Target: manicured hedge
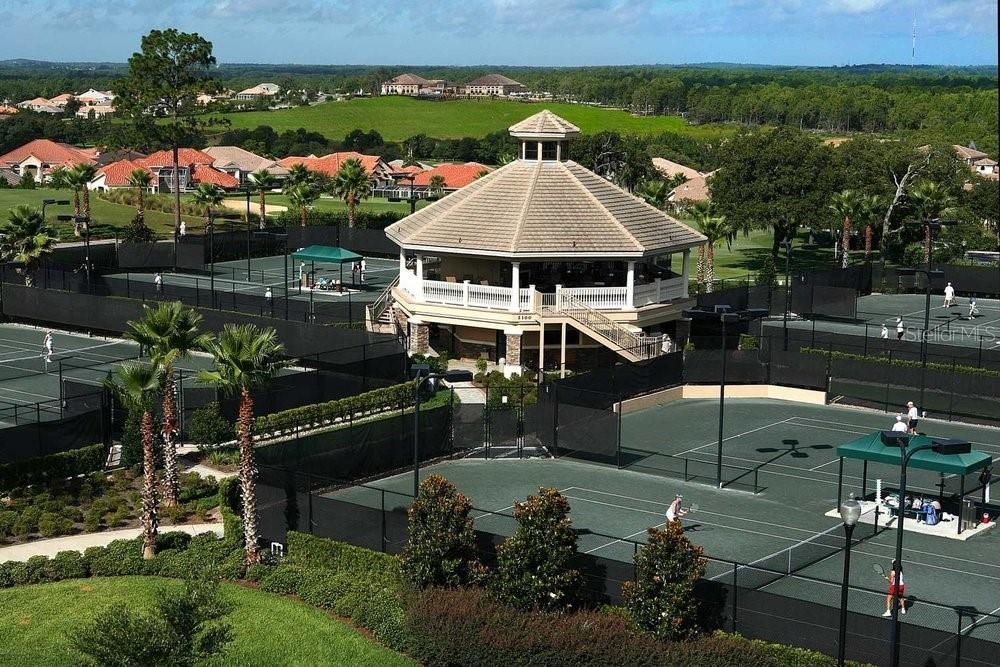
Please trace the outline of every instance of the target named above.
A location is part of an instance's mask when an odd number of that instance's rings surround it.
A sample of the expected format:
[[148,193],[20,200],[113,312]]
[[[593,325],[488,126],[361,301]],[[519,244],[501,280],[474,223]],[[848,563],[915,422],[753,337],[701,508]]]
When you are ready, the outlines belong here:
[[482,589],[427,589],[415,595],[409,604],[405,627],[409,643],[409,654],[430,667],[461,665],[508,667],[514,665],[545,665],[549,667],[601,667],[608,666],[635,667],[677,665],[688,667],[831,667],[837,663],[833,658],[805,650],[753,641],[734,635],[719,633],[684,642],[662,642],[634,627],[624,615],[592,611],[553,614],[520,612],[495,602]]
[[391,555],[377,552],[364,548],[295,531],[289,531],[287,536],[288,546],[288,556],[286,560],[289,564],[312,568],[320,568],[340,573],[350,573],[375,581],[386,581],[395,582],[400,581],[399,559]]
[[299,407],[262,416],[256,419],[254,429],[257,434],[268,434],[275,437],[294,432],[298,430],[335,424],[350,419],[368,416],[413,404],[413,383],[403,383],[336,400]]
[[[408,212],[384,211],[371,211],[358,209],[355,216],[355,226],[359,228],[382,229],[407,216]],[[348,226],[348,221],[347,211],[314,211],[309,212],[307,219],[307,226]],[[280,225],[291,226],[298,226],[302,223],[299,211],[283,211],[275,216],[269,214],[269,221]]]
[[90,446],[42,457],[19,461],[0,466],[0,490],[7,490],[16,486],[26,486],[54,479],[62,479],[103,469],[105,464],[106,450],[103,444],[98,443]]

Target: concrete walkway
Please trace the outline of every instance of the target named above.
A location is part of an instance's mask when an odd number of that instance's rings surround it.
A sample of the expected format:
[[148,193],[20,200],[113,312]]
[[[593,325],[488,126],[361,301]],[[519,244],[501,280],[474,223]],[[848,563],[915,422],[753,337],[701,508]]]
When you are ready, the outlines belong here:
[[[104,546],[115,540],[122,539],[132,539],[141,535],[141,527],[68,536],[36,541],[0,548],[0,563],[10,561],[26,561],[35,555],[55,556],[58,552],[72,550],[83,552],[87,548],[94,546]],[[190,524],[178,526],[160,526],[159,533],[184,532],[192,535],[213,532],[219,536],[223,536],[223,526],[220,522],[209,524]]]

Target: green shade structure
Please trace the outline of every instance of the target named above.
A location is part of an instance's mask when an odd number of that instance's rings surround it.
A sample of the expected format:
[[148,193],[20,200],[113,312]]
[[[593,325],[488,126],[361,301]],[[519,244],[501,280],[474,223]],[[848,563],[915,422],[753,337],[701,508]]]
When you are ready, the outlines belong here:
[[[923,469],[948,474],[965,475],[987,467],[991,464],[990,454],[975,450],[964,454],[944,455],[929,449],[915,453],[909,461],[909,467]],[[899,466],[902,448],[884,445],[879,431],[838,446],[837,451],[839,457],[857,459]],[[932,442],[937,439],[928,436],[916,435],[909,438],[909,447],[913,448]]]
[[340,247],[316,245],[312,245],[297,251],[292,254],[293,259],[305,261],[333,263],[337,264],[354,263],[359,262],[363,259],[363,256]]

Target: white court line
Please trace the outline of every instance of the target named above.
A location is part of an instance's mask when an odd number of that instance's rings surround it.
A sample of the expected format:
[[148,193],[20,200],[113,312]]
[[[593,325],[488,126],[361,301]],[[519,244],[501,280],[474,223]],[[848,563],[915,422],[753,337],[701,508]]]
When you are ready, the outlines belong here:
[[984,615],[983,617],[976,621],[963,628],[961,632],[965,632],[969,630],[988,618],[994,617],[1000,611],[1000,607],[988,613],[990,615]]
[[[976,572],[962,570],[958,570],[953,568],[935,565],[920,561],[906,561],[907,566],[917,566],[934,569],[970,576],[996,581],[1000,581],[1000,577],[983,574]],[[853,548],[854,552],[876,557],[884,557],[877,554],[869,553],[863,549]]]
[[[648,528],[637,532],[588,550],[582,553],[589,554],[612,545],[624,542],[647,532]],[[658,528],[661,526],[665,526],[665,523],[660,523],[651,527]]]
[[[772,527],[788,529],[806,533],[810,535],[817,534],[812,530],[793,527],[785,525],[756,520],[728,514],[708,511],[703,509],[698,509],[697,514],[711,514],[717,516],[731,518],[747,522],[760,524]],[[668,507],[670,503],[664,503],[615,493],[600,491],[583,487],[573,486],[566,490],[574,490],[615,497],[621,499]],[[645,511],[637,508],[636,511]]]
[[[802,540],[762,532],[734,527],[723,524],[718,524],[705,521],[699,521],[698,524],[708,525],[751,534],[798,543]],[[661,516],[662,512],[656,512],[625,506],[573,496],[565,495],[566,498],[572,499],[599,505],[659,516]]]
[[[503,516],[507,518],[513,518],[510,516],[501,513],[514,508],[513,504],[498,510],[489,511],[485,510],[481,515],[473,517],[473,520],[486,517],[488,516],[499,515]],[[571,486],[557,491],[561,494],[576,487]]]
[[[723,442],[748,435],[762,430],[788,422],[791,418],[765,425],[745,432],[723,438]],[[679,453],[670,455],[677,457],[682,456],[687,453],[694,452],[705,447],[718,444],[718,438],[708,443],[686,450]]]
[[[49,395],[5,387],[0,387],[0,396],[2,396],[6,393],[17,393],[41,398],[52,401],[58,400],[58,397],[54,398]],[[17,399],[12,397],[8,399],[0,399],[1,400],[20,400],[26,404],[33,404],[40,401],[23,401],[23,399]]]
[[821,468],[834,463],[836,463],[841,459],[837,458],[832,460],[814,467],[807,469],[812,472],[818,471]]
[[[857,428],[865,428],[864,426],[850,423],[816,419],[807,417],[793,417],[789,419],[812,421],[829,424],[833,424],[845,426],[851,426]],[[953,424],[957,423],[966,427],[975,428],[975,425],[970,424],[966,424],[962,422],[950,422],[932,417],[921,417],[921,420],[934,421],[935,423],[948,424]],[[973,441],[969,441],[971,444],[988,447],[1000,447],[1000,445],[993,443],[988,443]],[[873,431],[869,430],[862,433],[870,433]],[[801,425],[805,427],[810,425]]]

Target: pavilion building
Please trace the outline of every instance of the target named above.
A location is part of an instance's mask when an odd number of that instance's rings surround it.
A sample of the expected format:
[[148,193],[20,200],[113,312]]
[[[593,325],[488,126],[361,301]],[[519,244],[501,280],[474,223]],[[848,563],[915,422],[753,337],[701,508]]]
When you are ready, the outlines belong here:
[[631,361],[653,358],[670,347],[665,338],[688,305],[688,261],[691,250],[705,244],[706,237],[569,159],[568,145],[580,129],[549,111],[542,111],[509,128],[510,134],[521,141],[519,158],[388,227],[385,235],[399,246],[399,275],[370,321],[396,321],[407,330],[412,353],[427,353],[431,345],[462,358],[486,357],[501,364],[507,376],[530,369],[561,370],[586,365],[589,357],[609,351]]

